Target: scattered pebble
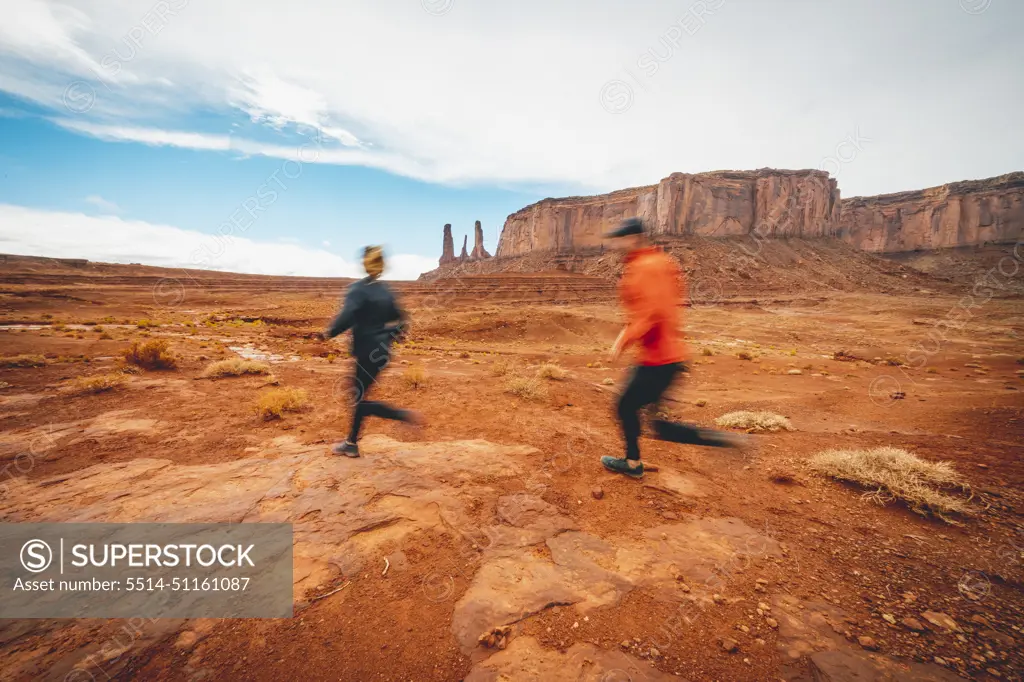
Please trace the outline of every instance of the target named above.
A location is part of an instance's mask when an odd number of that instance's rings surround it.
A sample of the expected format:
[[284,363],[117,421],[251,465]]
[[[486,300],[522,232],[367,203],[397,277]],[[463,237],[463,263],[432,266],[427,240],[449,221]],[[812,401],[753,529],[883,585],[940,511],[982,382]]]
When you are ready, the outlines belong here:
[[858,643],[865,649],[874,651],[878,649],[878,646],[875,640],[869,636],[858,636]]

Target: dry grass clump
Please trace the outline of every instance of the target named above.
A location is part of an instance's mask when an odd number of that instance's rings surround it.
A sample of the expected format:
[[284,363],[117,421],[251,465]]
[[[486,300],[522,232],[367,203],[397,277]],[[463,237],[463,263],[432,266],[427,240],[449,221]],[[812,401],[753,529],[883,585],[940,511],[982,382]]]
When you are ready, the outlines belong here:
[[548,395],[548,391],[547,386],[542,383],[535,377],[511,376],[506,383],[506,391],[516,396],[526,400],[540,401],[546,399]]
[[260,395],[256,409],[258,417],[266,421],[282,418],[286,412],[299,412],[308,407],[310,403],[307,392],[303,389],[289,388],[273,388]]
[[704,347],[700,353],[704,356],[713,356],[714,354],[713,350],[711,348],[705,347]]
[[559,365],[552,363],[544,363],[539,368],[537,372],[537,377],[543,379],[562,380],[568,375],[567,371]]
[[408,367],[404,372],[402,377],[407,386],[415,390],[425,386],[429,381],[429,376],[423,365],[416,364]]
[[47,364],[44,356],[35,354],[19,354],[21,355],[9,356],[0,358],[0,367],[9,368],[22,368],[41,367]]
[[68,392],[73,395],[84,395],[97,394],[110,391],[123,385],[126,381],[126,376],[122,373],[110,373],[99,375],[78,377],[69,388]]
[[501,358],[494,362],[491,367],[491,372],[493,376],[498,377],[506,376],[513,371],[513,363],[507,359]]
[[743,429],[749,432],[776,432],[781,430],[792,431],[793,427],[789,420],[784,416],[765,411],[735,411],[723,415],[715,420],[716,425],[725,428],[732,428]]
[[946,491],[970,492],[970,487],[948,462],[928,462],[907,451],[892,447],[878,447],[864,450],[828,450],[814,455],[809,462],[810,469],[819,474],[874,489],[864,495],[881,504],[897,499],[906,503],[914,512],[924,515],[933,514],[949,523],[956,523],[946,516],[951,513],[967,514],[969,498],[957,497]]
[[177,368],[177,358],[169,351],[167,340],[155,339],[141,343],[137,341],[133,342],[131,346],[123,351],[123,357],[127,363],[149,370],[168,370]]
[[203,372],[201,376],[204,378],[221,378],[248,375],[264,375],[269,374],[271,369],[268,364],[251,360],[240,358],[231,358],[212,363]]
[[753,361],[753,356],[750,352],[746,351],[741,351],[737,353],[737,357],[742,360]]

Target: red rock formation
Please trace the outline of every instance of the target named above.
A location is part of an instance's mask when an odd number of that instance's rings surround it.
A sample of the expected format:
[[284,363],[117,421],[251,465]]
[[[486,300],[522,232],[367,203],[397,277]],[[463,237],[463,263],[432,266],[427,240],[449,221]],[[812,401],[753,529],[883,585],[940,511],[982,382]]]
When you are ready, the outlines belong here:
[[622,190],[599,196],[546,199],[508,216],[499,241],[497,256],[514,256],[543,251],[576,251],[603,245],[602,234],[626,217],[636,215],[644,218],[654,234],[718,236],[744,235],[756,231],[760,236],[777,237],[789,236],[806,238],[835,236],[839,216],[839,193],[834,180],[824,171],[812,170],[794,171],[764,169],[756,171],[720,171],[693,175],[674,173],[656,185]]
[[441,258],[439,260],[439,265],[443,265],[455,261],[453,239],[450,224],[445,224],[443,230],[443,250]]
[[1020,238],[1024,229],[1024,171],[983,180],[958,182],[922,190],[867,197],[855,197],[841,202],[840,237],[860,249],[876,252],[896,252],[982,244],[986,242],[1014,242]]
[[479,220],[475,222],[474,237],[474,247],[470,256],[471,260],[479,260],[489,258],[492,256],[484,249],[483,240],[483,231]]
[[459,261],[466,261],[469,257],[467,250],[467,245],[468,235],[465,235],[461,253],[459,257]]

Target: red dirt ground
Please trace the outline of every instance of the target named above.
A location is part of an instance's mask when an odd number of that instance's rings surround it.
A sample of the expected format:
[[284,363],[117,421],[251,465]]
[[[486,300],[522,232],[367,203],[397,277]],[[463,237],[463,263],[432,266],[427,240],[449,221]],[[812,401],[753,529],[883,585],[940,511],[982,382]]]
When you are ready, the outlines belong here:
[[[351,561],[322,561],[310,554],[311,577],[296,588],[296,617],[282,620],[126,621],[0,620],[3,679],[330,679],[334,680],[661,679],[660,674],[692,680],[945,679],[1022,679],[1024,418],[1024,302],[1000,287],[983,291],[915,271],[897,294],[851,283],[844,291],[794,290],[791,281],[751,293],[729,287],[684,314],[692,357],[691,371],[661,408],[680,419],[712,427],[715,417],[737,409],[765,409],[787,416],[796,430],[755,436],[758,448],[741,453],[642,440],[644,459],[662,470],[636,482],[605,472],[597,459],[622,449],[612,407],[627,364],[610,364],[605,354],[621,323],[608,281],[552,273],[529,281],[495,274],[498,295],[473,300],[473,282],[395,285],[408,303],[415,328],[376,390],[379,398],[422,411],[428,422],[422,432],[370,419],[360,466],[387,461],[384,452],[475,440],[533,448],[511,458],[519,474],[502,473],[502,454],[482,456],[477,473],[438,473],[426,458],[420,471],[461,501],[446,515],[407,506],[395,525],[338,539]],[[332,314],[346,282],[181,273],[137,266],[72,266],[13,258],[0,269],[0,356],[44,355],[44,367],[0,367],[0,518],[7,522],[59,519],[72,511],[43,503],[91,467],[153,459],[211,472],[248,458],[282,458],[298,452],[310,462],[332,462],[328,449],[348,425],[346,339],[322,343],[313,338]],[[519,598],[530,589],[487,578],[499,561],[566,566],[557,554],[564,527],[503,554],[481,545],[480,527],[540,529],[502,522],[501,500],[519,494],[541,499],[540,525],[553,518],[614,548],[599,564],[622,578],[612,598],[596,591],[591,565],[556,585],[577,595],[516,613],[508,650],[497,652],[458,639],[471,602]],[[896,501],[882,506],[861,496],[864,490],[812,474],[806,459],[824,449],[882,446],[902,447],[928,460],[949,460],[972,487],[971,513],[952,524],[914,513]],[[697,548],[684,526],[733,518],[775,549],[731,554],[713,589],[703,589],[670,552],[673,532]],[[272,380],[308,391],[311,407],[270,422],[257,420],[253,407],[269,378],[200,379],[202,369],[245,345],[280,355]],[[179,360],[177,369],[128,375],[126,385],[97,395],[72,395],[67,389],[76,377],[120,371],[119,353],[133,340],[166,339]],[[548,361],[568,370],[564,379],[539,379],[547,394],[528,400],[509,393],[509,376],[531,377]],[[582,651],[577,645],[593,645],[577,674],[525,662]],[[956,630],[929,622],[925,612],[948,614]],[[628,674],[606,662],[624,653],[634,668]],[[679,572],[675,593],[654,574]],[[293,519],[295,525],[316,530],[323,520]],[[333,483],[337,496],[350,495],[343,476]],[[396,505],[419,505],[419,499],[389,496]],[[426,373],[423,386],[410,382],[413,369]],[[861,360],[833,360],[840,349]],[[141,506],[133,521],[157,512]],[[680,621],[680,603],[696,606]],[[846,269],[844,282],[864,277]],[[699,542],[718,543],[717,530]]]

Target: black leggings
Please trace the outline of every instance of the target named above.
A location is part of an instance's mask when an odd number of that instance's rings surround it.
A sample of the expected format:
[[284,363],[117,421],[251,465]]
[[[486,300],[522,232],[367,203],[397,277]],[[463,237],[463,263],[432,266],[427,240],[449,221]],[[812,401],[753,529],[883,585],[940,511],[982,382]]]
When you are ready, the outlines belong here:
[[351,429],[348,439],[350,443],[357,443],[363,420],[368,416],[375,416],[391,420],[408,421],[410,416],[407,411],[394,407],[384,402],[366,400],[366,396],[380,373],[389,364],[390,358],[387,354],[375,361],[367,357],[356,356],[356,365],[353,377],[353,393],[355,402]]
[[[618,402],[617,409],[625,440],[626,459],[639,460],[640,456],[638,440],[641,432],[639,413],[643,407],[658,402],[679,373],[687,371],[685,364],[681,363],[653,366],[635,366],[629,381]],[[716,431],[659,419],[654,421],[655,431],[659,439],[679,443],[713,446],[722,446],[726,444]]]

